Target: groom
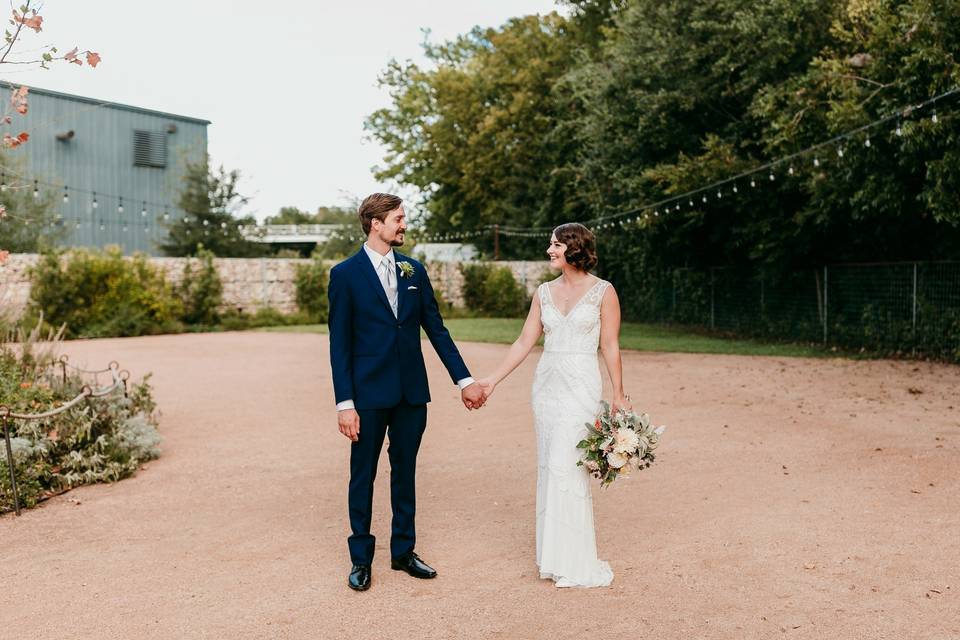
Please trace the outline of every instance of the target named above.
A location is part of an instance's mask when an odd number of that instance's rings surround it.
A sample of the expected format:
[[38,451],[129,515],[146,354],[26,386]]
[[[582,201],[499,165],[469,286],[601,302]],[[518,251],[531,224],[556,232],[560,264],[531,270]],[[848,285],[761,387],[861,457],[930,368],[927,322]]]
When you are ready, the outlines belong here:
[[415,554],[415,479],[416,457],[426,425],[426,406],[430,398],[420,339],[421,326],[454,382],[460,387],[462,400],[467,409],[481,408],[485,399],[479,385],[473,381],[442,320],[425,266],[392,250],[405,242],[406,218],[400,197],[375,192],[360,204],[358,215],[367,240],[356,254],[331,269],[328,293],[330,354],[340,433],[352,440],[348,505],[352,535],[347,539],[353,566],[347,582],[353,590],[363,591],[370,587],[375,538],[370,532],[374,481],[385,435],[389,435],[392,510],[391,567],[418,578],[433,578],[437,573]]

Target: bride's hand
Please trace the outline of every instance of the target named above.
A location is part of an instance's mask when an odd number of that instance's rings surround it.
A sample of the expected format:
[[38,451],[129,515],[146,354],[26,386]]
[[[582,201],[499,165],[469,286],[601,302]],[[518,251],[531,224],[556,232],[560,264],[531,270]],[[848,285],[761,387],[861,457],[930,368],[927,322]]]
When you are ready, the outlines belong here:
[[619,395],[614,398],[611,407],[611,412],[615,413],[618,411],[632,411],[633,409],[629,396],[625,395]]
[[480,385],[483,392],[485,400],[489,398],[493,393],[496,387],[496,383],[489,378],[481,378],[475,381]]

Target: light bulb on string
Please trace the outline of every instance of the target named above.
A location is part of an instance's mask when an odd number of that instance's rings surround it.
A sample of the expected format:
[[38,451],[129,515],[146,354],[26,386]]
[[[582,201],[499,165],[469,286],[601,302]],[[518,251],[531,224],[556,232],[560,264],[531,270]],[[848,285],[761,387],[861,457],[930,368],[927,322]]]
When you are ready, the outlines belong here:
[[65,184],[64,189],[64,191],[62,200],[64,204],[70,203],[69,202],[69,197],[68,188]]
[[775,180],[775,176],[771,169],[768,177],[769,177],[770,182]]
[[895,134],[900,138],[903,134],[902,126],[899,117],[898,116],[897,124],[895,130]]
[[735,182],[732,188],[733,193],[738,193],[738,187]]
[[118,206],[117,208],[118,214],[123,214],[124,210],[122,198],[118,198]]
[[837,155],[840,159],[841,158],[844,156],[844,150],[842,146],[838,146],[837,151]]
[[654,212],[654,216],[657,217],[660,215],[658,210],[655,210]]
[[718,190],[716,195],[718,199],[722,199],[722,192],[719,190]]
[[35,199],[39,197],[38,179],[37,181],[35,178],[34,183],[33,196]]
[[98,203],[95,191],[93,194],[91,206],[92,206],[92,209],[97,209],[98,207]]
[[872,144],[869,136],[867,136],[865,140],[864,145],[865,147],[870,148]]
[[5,192],[6,192],[7,188],[6,180],[5,177],[5,173],[0,173],[0,191]]
[[750,183],[751,188],[755,188],[756,187],[756,183],[754,178],[751,178]]
[[122,229],[122,230],[125,234],[128,230],[128,228],[125,224]]
[[815,167],[819,167],[820,165],[820,161],[818,157],[815,157],[813,161],[813,163]]
[[145,217],[147,214],[146,203],[145,200],[142,206],[141,215],[143,217]]
[[105,226],[102,220],[99,226],[100,231],[104,231],[105,230]]
[[934,108],[931,118],[932,123],[937,124],[938,122],[938,116],[936,111]]
[[706,195],[703,195],[701,199],[703,203],[707,203],[708,199]]
[[794,168],[791,164],[788,169],[788,174],[791,176],[793,176],[795,172]]
[[164,221],[168,221],[169,219],[169,213],[165,210],[164,209],[163,217]]

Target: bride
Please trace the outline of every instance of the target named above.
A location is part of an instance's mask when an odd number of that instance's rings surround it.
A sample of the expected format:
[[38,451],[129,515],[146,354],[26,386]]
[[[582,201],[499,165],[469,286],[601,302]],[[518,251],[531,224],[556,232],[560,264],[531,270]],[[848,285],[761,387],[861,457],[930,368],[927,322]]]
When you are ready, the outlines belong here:
[[614,575],[608,563],[597,558],[589,475],[585,468],[576,466],[581,452],[575,447],[587,434],[586,423],[592,423],[600,409],[602,385],[597,354],[599,345],[613,386],[612,409],[631,408],[623,390],[621,357],[619,352],[620,310],[618,298],[612,284],[588,273],[597,263],[594,235],[582,224],[562,224],[553,231],[547,251],[551,268],[560,270],[561,276],[538,287],[521,333],[495,371],[478,381],[486,396],[525,359],[542,333],[545,337],[544,348],[533,379],[532,404],[538,447],[538,466],[536,508],[536,559],[541,578],[553,579],[557,587],[593,587],[610,585]]

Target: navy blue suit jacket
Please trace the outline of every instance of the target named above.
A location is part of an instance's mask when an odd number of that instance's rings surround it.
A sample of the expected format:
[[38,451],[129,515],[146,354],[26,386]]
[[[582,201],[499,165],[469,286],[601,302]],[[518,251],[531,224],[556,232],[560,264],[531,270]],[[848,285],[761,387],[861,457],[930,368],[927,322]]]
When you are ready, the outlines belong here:
[[[420,331],[422,327],[454,382],[469,376],[469,371],[444,325],[426,269],[419,262],[395,252],[398,295],[398,316],[394,317],[380,279],[362,246],[360,252],[331,268],[328,292],[330,355],[336,403],[352,399],[357,410],[387,408],[399,405],[402,399],[413,405],[425,404],[431,400],[421,347]],[[399,262],[409,262],[415,270],[410,277],[403,277]]]

